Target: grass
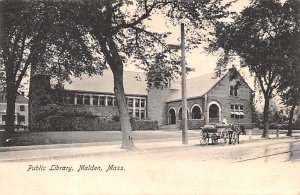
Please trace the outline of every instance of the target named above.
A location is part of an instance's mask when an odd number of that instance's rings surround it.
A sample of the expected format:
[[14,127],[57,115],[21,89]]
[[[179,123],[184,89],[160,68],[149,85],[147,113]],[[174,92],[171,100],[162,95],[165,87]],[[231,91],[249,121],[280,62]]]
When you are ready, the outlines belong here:
[[[53,132],[30,132],[16,132],[13,141],[13,145],[18,146],[39,145],[62,144],[81,143],[104,142],[121,141],[121,131],[75,131]],[[181,132],[179,131],[133,131],[133,136],[134,140],[162,139],[169,138],[176,138],[181,139]],[[199,136],[196,133],[190,136]]]

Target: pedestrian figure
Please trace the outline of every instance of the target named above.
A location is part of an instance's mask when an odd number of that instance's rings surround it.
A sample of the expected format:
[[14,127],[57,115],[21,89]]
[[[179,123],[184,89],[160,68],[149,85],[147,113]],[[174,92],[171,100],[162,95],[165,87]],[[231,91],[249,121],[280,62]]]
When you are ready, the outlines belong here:
[[222,124],[227,125],[228,124],[227,121],[227,117],[225,116],[222,121]]

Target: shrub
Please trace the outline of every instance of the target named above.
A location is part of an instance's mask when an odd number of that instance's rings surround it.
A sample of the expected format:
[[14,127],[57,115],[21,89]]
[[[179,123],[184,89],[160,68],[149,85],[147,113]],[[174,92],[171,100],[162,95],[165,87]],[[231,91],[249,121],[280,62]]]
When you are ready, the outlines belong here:
[[117,122],[121,121],[120,120],[120,116],[119,115],[115,115],[112,117],[112,121]]

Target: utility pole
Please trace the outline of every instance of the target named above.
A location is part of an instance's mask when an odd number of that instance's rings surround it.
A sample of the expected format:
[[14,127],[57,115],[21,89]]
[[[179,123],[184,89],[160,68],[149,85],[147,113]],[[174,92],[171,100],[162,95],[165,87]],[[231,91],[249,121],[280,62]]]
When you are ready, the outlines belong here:
[[187,125],[188,127],[187,120],[187,104],[186,85],[186,71],[185,52],[185,38],[184,27],[184,23],[181,23],[181,58],[182,76],[182,144],[188,145],[188,138]]

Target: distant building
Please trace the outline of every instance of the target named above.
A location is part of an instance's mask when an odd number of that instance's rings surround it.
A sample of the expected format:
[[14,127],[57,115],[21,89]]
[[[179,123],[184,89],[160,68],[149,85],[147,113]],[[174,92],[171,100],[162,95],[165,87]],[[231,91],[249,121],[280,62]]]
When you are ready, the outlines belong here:
[[[28,98],[23,95],[25,94],[18,94],[16,99],[15,110],[15,125],[22,125],[27,126],[28,124]],[[0,92],[0,123],[1,125],[5,125],[6,123],[6,112],[7,106],[6,93],[4,92]]]

